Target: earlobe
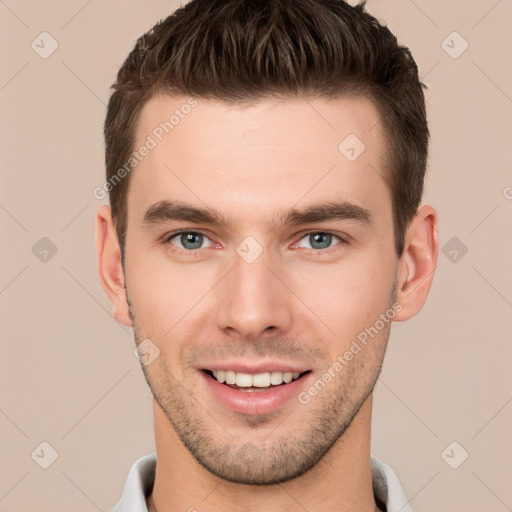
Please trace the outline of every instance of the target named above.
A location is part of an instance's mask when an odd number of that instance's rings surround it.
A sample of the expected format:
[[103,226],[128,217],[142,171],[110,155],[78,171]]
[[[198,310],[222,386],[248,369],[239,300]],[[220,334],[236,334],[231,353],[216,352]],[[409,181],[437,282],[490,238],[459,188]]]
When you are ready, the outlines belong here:
[[426,300],[432,283],[437,262],[438,250],[437,212],[430,205],[421,205],[410,224],[406,234],[404,250],[399,263],[397,292],[395,299],[402,307],[395,317],[393,321],[405,321],[416,315],[422,308]]
[[113,305],[113,314],[117,321],[127,326],[132,326],[132,320],[129,313],[129,308],[127,303],[124,274],[121,262],[121,253],[118,239],[112,217],[110,206],[106,205],[99,208],[96,218],[96,246],[97,266],[102,286]]

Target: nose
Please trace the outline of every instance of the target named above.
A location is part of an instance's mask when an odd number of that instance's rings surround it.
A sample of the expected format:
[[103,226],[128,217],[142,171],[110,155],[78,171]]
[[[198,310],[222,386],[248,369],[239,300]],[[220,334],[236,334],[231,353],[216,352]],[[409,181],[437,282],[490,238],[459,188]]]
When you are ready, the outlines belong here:
[[232,268],[216,288],[218,303],[216,320],[218,328],[229,335],[249,341],[256,341],[267,333],[273,336],[286,333],[290,328],[292,321],[293,294],[286,284],[286,277],[282,268],[271,262],[265,251],[254,261],[249,263],[242,258],[235,254]]

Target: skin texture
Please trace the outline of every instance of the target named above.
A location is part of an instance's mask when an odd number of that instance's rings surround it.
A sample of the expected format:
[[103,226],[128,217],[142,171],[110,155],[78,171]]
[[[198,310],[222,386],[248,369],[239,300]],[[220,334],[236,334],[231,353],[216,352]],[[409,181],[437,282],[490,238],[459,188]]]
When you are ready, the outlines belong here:
[[[404,253],[399,260],[394,249],[391,197],[383,177],[385,141],[376,107],[364,97],[344,97],[336,99],[269,99],[242,109],[204,98],[148,153],[132,172],[128,201],[125,275],[109,206],[99,208],[96,227],[98,267],[102,284],[112,303],[116,320],[133,328],[137,344],[148,338],[161,352],[150,365],[141,365],[153,395],[157,466],[153,498],[157,510],[246,511],[361,511],[378,511],[372,492],[370,453],[372,392],[381,368],[391,327],[391,320],[306,404],[295,398],[270,414],[240,414],[221,406],[205,385],[200,370],[220,361],[278,361],[297,364],[311,371],[301,390],[306,390],[348,350],[359,334],[391,310],[395,321],[405,321],[419,312],[429,292],[438,255],[437,214],[433,208],[423,204],[407,230]],[[326,201],[347,201],[367,209],[373,218],[370,225],[350,218],[282,226],[276,224],[277,213]],[[173,220],[144,227],[142,220],[148,207],[163,200],[178,200],[202,208],[214,208],[230,223],[227,227]],[[145,105],[140,120],[136,147],[140,147],[155,128],[189,100],[185,97],[155,96]],[[367,147],[355,161],[348,160],[337,147],[349,134],[355,134]],[[254,237],[263,252],[250,264],[235,250],[248,237]],[[169,238],[174,231],[183,229],[201,234],[186,245],[186,237]],[[315,242],[313,235],[327,231],[336,236]]]

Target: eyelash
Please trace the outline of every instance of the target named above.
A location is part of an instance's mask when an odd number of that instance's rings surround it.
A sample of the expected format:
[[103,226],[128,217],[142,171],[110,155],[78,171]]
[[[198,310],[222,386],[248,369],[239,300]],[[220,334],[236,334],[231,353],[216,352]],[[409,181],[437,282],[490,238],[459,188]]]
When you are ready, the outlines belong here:
[[[316,254],[328,253],[332,250],[336,250],[337,247],[343,245],[348,245],[349,242],[338,234],[328,230],[312,230],[302,234],[298,241],[300,242],[303,238],[313,234],[318,234],[331,235],[341,241],[337,244],[325,249],[312,249],[304,248]],[[169,244],[172,239],[179,235],[186,233],[199,234],[209,239],[208,235],[199,230],[179,230],[166,235],[163,240],[163,244]],[[185,254],[189,255],[197,253],[199,249],[189,250],[179,248],[173,245],[173,249],[180,254]]]

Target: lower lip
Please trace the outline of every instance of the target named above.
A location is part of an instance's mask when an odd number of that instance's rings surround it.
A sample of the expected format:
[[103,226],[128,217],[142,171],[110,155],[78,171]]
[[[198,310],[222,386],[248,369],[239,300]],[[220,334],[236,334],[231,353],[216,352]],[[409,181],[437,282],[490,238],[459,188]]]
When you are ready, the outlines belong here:
[[200,371],[201,375],[209,389],[218,401],[225,407],[235,412],[244,414],[255,415],[260,415],[272,412],[280,408],[287,402],[298,395],[305,383],[311,375],[311,372],[287,384],[271,387],[267,390],[249,391],[240,391],[219,382],[204,371]]

